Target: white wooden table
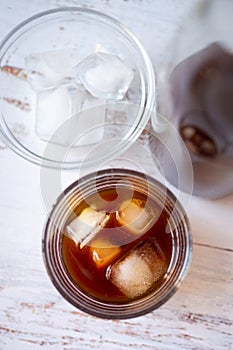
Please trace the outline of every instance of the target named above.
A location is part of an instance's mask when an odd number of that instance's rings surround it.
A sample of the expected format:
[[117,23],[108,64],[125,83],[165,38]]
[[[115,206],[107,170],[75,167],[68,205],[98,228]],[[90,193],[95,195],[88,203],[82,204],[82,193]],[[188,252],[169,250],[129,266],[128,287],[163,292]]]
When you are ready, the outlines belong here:
[[[122,349],[162,349],[229,350],[233,348],[233,195],[216,201],[208,201],[193,197],[188,212],[193,231],[194,249],[190,272],[177,293],[161,308],[143,317],[122,321],[115,321],[98,319],[83,313],[66,302],[55,289],[47,276],[42,259],[41,248],[41,234],[46,216],[40,193],[40,169],[20,158],[0,143],[0,162],[1,166],[0,177],[0,350],[9,350],[54,349],[58,350],[85,349],[117,350]],[[155,69],[165,53],[166,44],[181,19],[187,12],[193,1],[177,0],[68,0],[0,0],[0,37],[2,37],[19,22],[41,10],[63,6],[83,6],[100,10],[118,19],[128,26],[142,42],[151,56]]]

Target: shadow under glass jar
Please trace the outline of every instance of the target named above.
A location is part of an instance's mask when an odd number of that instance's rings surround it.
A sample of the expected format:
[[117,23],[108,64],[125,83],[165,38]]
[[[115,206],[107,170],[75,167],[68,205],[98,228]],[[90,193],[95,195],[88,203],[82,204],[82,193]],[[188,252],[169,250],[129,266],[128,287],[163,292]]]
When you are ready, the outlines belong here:
[[[163,185],[153,178],[136,171],[117,169],[106,169],[83,177],[69,186],[59,198],[49,215],[43,234],[43,256],[48,273],[57,290],[73,305],[83,311],[95,316],[108,319],[122,319],[136,317],[147,313],[159,307],[171,297],[177,289],[184,278],[190,264],[192,252],[192,244],[189,224],[183,208],[171,192]],[[79,270],[79,274],[75,274],[67,256],[67,243],[71,236],[67,235],[67,226],[71,225],[88,207],[99,212],[107,211],[106,202],[108,206],[108,214],[124,218],[120,225],[109,224],[104,236],[106,241],[106,233],[110,242],[116,231],[124,236],[124,241],[117,246],[116,241],[113,242],[110,259],[106,258],[106,252],[110,252],[109,247],[104,246],[103,237],[100,239],[102,246],[93,243],[101,233],[101,229],[87,241],[73,243],[73,248],[77,250],[77,258],[86,254],[87,261],[81,262],[76,259],[77,265],[74,270]],[[143,202],[143,212],[137,213],[134,227],[125,219],[129,209],[135,210],[135,206],[139,201]],[[142,218],[149,213],[149,217],[144,220],[147,226],[151,220],[151,225],[144,229],[138,231],[138,217]],[[102,291],[98,284],[100,270],[104,272],[106,280]],[[87,276],[93,279],[87,285]],[[108,222],[112,222],[112,216]],[[112,195],[107,197],[106,193]],[[78,255],[78,248],[81,253]],[[146,215],[144,210],[148,210]],[[85,278],[80,274],[84,274]]]

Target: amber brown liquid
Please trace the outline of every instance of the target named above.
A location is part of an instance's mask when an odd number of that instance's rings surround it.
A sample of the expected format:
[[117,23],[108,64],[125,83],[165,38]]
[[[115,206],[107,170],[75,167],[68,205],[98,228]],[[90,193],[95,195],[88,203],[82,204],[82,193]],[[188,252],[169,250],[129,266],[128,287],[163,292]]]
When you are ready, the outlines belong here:
[[[88,198],[88,202],[96,203],[98,209],[104,210],[111,215],[105,229],[98,233],[103,239],[107,238],[111,243],[120,247],[120,253],[111,261],[110,265],[117,261],[133,248],[148,239],[153,240],[155,244],[160,252],[160,258],[163,259],[168,268],[172,252],[172,239],[171,234],[166,233],[165,229],[167,224],[167,217],[161,209],[161,214],[157,220],[150,229],[141,236],[135,239],[135,234],[131,233],[117,222],[115,211],[122,201],[126,199],[129,194],[125,189],[116,192],[114,188],[98,192],[99,196],[105,200],[105,205],[101,204],[101,208],[98,208],[98,198],[95,194]],[[109,266],[97,267],[93,260],[91,253],[91,249],[88,245],[81,249],[79,245],[76,245],[74,241],[64,233],[63,238],[62,251],[65,265],[66,265],[67,272],[80,289],[91,296],[101,300],[115,302],[122,302],[130,300],[114,286],[111,281],[106,278]],[[151,201],[151,205],[158,206],[151,199],[138,192],[134,192],[133,197],[141,199],[146,202],[147,200]],[[76,215],[88,205],[84,200],[77,209]],[[162,283],[163,277],[152,287],[156,288]],[[72,220],[68,219],[68,223]]]

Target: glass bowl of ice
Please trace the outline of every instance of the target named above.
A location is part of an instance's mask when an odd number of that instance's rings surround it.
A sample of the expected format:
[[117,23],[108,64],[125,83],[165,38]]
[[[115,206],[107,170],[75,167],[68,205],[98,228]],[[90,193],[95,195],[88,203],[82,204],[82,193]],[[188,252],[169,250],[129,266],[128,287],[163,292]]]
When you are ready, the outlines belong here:
[[[154,107],[155,93],[155,82],[153,69],[149,57],[142,46],[130,31],[117,21],[101,13],[87,9],[66,7],[47,11],[30,18],[15,28],[2,41],[0,47],[0,137],[10,148],[24,158],[32,162],[54,168],[75,169],[85,162],[85,154],[91,154],[92,146],[109,137],[115,139],[111,149],[100,152],[99,157],[103,157],[108,153],[116,153],[127,148],[128,141],[134,141],[149,120],[151,111]],[[114,126],[119,121],[129,125],[124,130],[108,128],[113,122]],[[88,158],[89,166],[98,163],[96,155]]]
[[184,278],[190,264],[192,248],[189,223],[183,208],[172,193],[160,182],[149,176],[134,170],[115,169],[102,170],[91,173],[82,177],[71,185],[61,194],[49,215],[43,234],[43,256],[48,273],[57,290],[72,304],[83,311],[98,317],[110,319],[123,319],[139,316],[154,310],[166,302],[174,293]]

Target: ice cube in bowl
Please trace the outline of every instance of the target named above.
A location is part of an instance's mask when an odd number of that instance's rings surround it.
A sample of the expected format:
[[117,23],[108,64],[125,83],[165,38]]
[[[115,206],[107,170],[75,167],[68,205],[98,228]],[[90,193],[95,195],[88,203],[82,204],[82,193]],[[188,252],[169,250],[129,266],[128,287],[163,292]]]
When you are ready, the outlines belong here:
[[36,113],[35,130],[40,139],[61,145],[74,146],[78,146],[92,144],[101,141],[103,134],[103,129],[97,127],[95,131],[90,131],[95,127],[101,125],[105,122],[106,105],[105,100],[98,99],[94,97],[80,85],[70,84],[65,84],[65,83],[55,87],[48,88],[37,92],[36,95]]
[[97,52],[90,55],[81,62],[76,66],[74,68],[74,72],[78,80],[82,80],[81,81],[85,87],[93,96],[113,100],[121,100],[125,95],[128,90],[133,79],[134,75],[133,71],[122,61],[120,57],[102,52]]
[[65,81],[70,82],[74,79],[72,68],[76,65],[79,59],[78,53],[78,49],[68,49],[66,50],[55,50],[44,52],[40,52],[32,53],[25,57],[25,63],[27,74],[27,78],[32,87],[32,89],[36,91],[40,91],[46,88],[50,88],[58,86],[65,82]]

